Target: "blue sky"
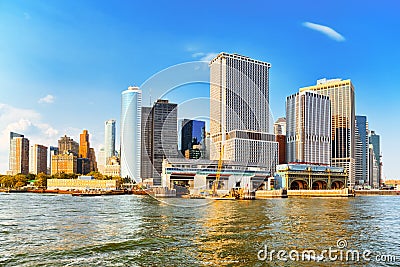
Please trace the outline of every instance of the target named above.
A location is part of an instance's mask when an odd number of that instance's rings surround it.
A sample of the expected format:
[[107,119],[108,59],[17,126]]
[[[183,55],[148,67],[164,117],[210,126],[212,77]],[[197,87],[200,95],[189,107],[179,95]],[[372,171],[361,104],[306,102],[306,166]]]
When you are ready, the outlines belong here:
[[[201,82],[208,78],[208,68],[195,68],[195,74],[184,71],[173,72],[172,79],[166,75],[157,81],[148,78],[169,67],[190,61],[206,59],[218,52],[235,52],[271,63],[270,86],[271,108],[275,119],[284,115],[286,97],[304,86],[312,85],[322,77],[352,79],[356,89],[356,114],[367,115],[370,127],[382,136],[382,151],[384,158],[384,174],[389,178],[398,177],[396,170],[397,153],[400,149],[397,134],[400,130],[398,120],[400,94],[398,88],[400,81],[400,20],[398,16],[400,4],[395,1],[284,1],[161,1],[94,1],[0,1],[0,173],[4,173],[8,166],[8,131],[13,130],[23,133],[34,143],[56,145],[58,138],[65,133],[77,139],[78,133],[85,128],[91,133],[93,146],[97,148],[103,143],[104,121],[110,118],[120,119],[120,93],[130,85],[143,86],[143,101],[147,106],[150,101],[150,88],[153,102],[163,92],[160,88],[166,79],[179,80],[186,74]],[[209,95],[207,84],[200,83],[182,86],[166,95],[171,101],[179,103],[189,100],[179,111],[179,117],[208,117],[207,99]],[[327,26],[344,38],[339,38],[330,32],[331,37],[306,22]],[[195,97],[197,102],[190,102]]]

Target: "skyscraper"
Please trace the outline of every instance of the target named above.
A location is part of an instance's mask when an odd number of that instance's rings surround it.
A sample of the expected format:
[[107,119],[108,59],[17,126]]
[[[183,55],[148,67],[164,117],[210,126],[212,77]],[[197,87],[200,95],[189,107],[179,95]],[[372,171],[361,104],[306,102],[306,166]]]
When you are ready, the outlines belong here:
[[58,154],[54,149],[54,155],[51,156],[51,175],[57,174],[64,173],[77,173],[78,162],[77,161],[80,149],[79,144],[71,138],[65,135],[58,140]]
[[355,106],[354,87],[351,80],[334,79],[332,80],[322,79],[317,81],[317,85],[301,88],[299,92],[308,91],[314,91],[319,94],[328,96],[331,102],[331,148],[332,154],[331,158],[332,166],[341,167],[345,168],[349,175],[349,185],[354,187],[355,181]]
[[177,144],[178,140],[177,131],[177,104],[169,103],[169,100],[157,100],[154,104],[152,108],[143,108],[142,124],[144,122],[143,133],[142,147],[145,151],[142,152],[142,165],[145,169],[142,173],[144,178],[153,178],[154,185],[161,185],[162,162],[164,158],[174,158],[178,156],[178,148]]
[[25,174],[29,174],[29,140],[21,134],[10,132],[10,146],[9,165],[9,169],[13,175],[20,173]]
[[287,133],[286,137],[287,143],[287,162],[298,162],[312,164],[316,164],[331,165],[331,134],[330,121],[331,117],[330,112],[330,102],[329,97],[310,91],[304,91],[287,97],[286,108],[286,113]]
[[366,116],[356,116],[356,126],[355,137],[356,141],[355,154],[355,185],[361,185],[368,184],[369,182],[368,162],[369,158],[369,145],[368,132],[369,134],[367,118]]
[[83,130],[83,131],[80,135],[79,153],[78,164],[78,172],[81,174],[86,174],[92,171],[97,171],[97,164],[94,149],[90,147],[90,136],[88,131],[87,130]]
[[381,159],[380,140],[380,135],[376,134],[376,132],[371,130],[369,138],[369,143],[373,145],[373,148],[375,159],[377,163],[378,172],[377,177],[377,181],[378,187],[381,183],[382,185],[382,164]]
[[115,138],[116,130],[115,126],[116,122],[115,120],[107,120],[105,123],[105,158],[107,163],[108,159],[114,156],[115,156]]
[[193,147],[193,145],[201,145],[204,143],[205,133],[205,123],[204,121],[185,119],[182,121],[181,136],[181,151],[184,156],[186,150],[194,148]]
[[100,148],[98,155],[98,161],[97,159],[98,166],[97,164],[98,170],[99,172],[103,174],[104,174],[104,169],[106,165],[105,148],[101,147],[103,148]]
[[375,155],[374,148],[373,144],[369,144],[369,159],[368,163],[369,181],[369,185],[373,188],[379,188],[380,184],[379,177],[379,165]]
[[236,54],[219,53],[210,63],[210,132],[212,141],[210,158],[213,160],[219,159],[222,146],[224,144],[224,151],[223,158],[245,164],[249,163],[267,167],[274,173],[278,158],[278,144],[275,140],[275,136],[270,134],[269,83],[269,75],[270,63],[260,61]]
[[47,147],[42,145],[34,144],[34,145],[30,147],[29,160],[30,158],[29,168],[29,172],[33,174],[37,174],[42,173],[47,174],[47,155],[48,149]]
[[83,130],[83,131],[80,135],[79,153],[79,157],[82,158],[89,158],[90,150],[89,134],[87,130]]
[[141,139],[141,175],[142,179],[153,178],[153,167],[152,163],[153,157],[153,124],[152,107],[142,107],[141,122],[141,130],[142,134]]
[[79,155],[79,144],[71,138],[65,135],[58,140],[58,153],[61,154],[69,153],[70,152],[77,156]]
[[141,144],[141,103],[142,95],[141,90],[137,87],[128,87],[128,89],[122,92],[120,130],[121,128],[121,150],[120,154],[121,164],[121,177],[128,177],[139,183],[141,180],[140,172]]

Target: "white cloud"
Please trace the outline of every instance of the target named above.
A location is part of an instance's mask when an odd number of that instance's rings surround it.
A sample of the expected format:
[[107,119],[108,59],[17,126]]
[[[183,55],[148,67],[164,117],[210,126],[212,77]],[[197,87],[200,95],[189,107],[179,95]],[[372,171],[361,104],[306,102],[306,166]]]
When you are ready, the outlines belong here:
[[192,57],[197,58],[199,58],[200,61],[210,61],[215,57],[219,54],[218,53],[210,52],[208,53],[199,52],[192,54]]
[[0,173],[4,174],[8,168],[9,140],[9,134],[11,131],[23,134],[30,140],[30,144],[40,144],[48,146],[54,144],[58,137],[58,131],[50,125],[42,121],[42,116],[36,110],[18,108],[5,104],[0,103]]
[[324,34],[330,38],[339,42],[341,42],[345,41],[345,38],[339,33],[333,29],[327,26],[322,25],[309,22],[305,22],[301,25],[308,28],[319,32]]
[[44,97],[39,99],[38,103],[54,103],[55,98],[54,96],[49,94],[50,95],[48,95]]

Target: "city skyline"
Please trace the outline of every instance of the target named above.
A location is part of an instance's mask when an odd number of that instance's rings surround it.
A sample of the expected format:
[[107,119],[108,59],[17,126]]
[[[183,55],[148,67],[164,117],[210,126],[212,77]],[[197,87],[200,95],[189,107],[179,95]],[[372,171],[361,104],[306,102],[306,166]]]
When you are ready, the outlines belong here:
[[[73,24],[65,26],[72,17],[66,14],[73,8],[67,5],[66,10],[61,12],[60,4],[47,4],[39,7],[27,2],[19,6],[11,2],[3,4],[1,29],[5,30],[6,41],[0,44],[2,60],[0,67],[2,73],[0,98],[1,122],[0,173],[5,173],[7,166],[9,131],[15,131],[24,134],[31,142],[48,146],[55,145],[57,139],[65,133],[79,141],[79,133],[87,127],[93,134],[92,142],[97,152],[104,139],[103,122],[109,118],[119,118],[119,93],[130,84],[140,85],[154,74],[168,66],[201,58],[213,53],[224,51],[236,52],[272,63],[271,102],[274,119],[284,115],[284,99],[298,88],[309,85],[318,78],[350,78],[356,86],[356,114],[368,116],[369,128],[380,134],[385,176],[396,179],[395,163],[398,146],[391,121],[395,121],[395,114],[399,113],[396,103],[398,95],[395,89],[399,81],[396,76],[398,55],[390,50],[398,45],[398,40],[387,42],[383,40],[393,40],[393,32],[398,30],[393,7],[388,2],[376,8],[368,4],[361,6],[350,4],[339,21],[334,14],[337,9],[321,8],[320,15],[315,15],[315,9],[305,10],[303,16],[296,16],[292,11],[293,18],[279,25],[275,32],[265,23],[263,29],[272,37],[269,43],[258,40],[264,45],[250,44],[246,39],[233,42],[233,32],[224,32],[225,41],[211,44],[217,34],[212,30],[204,42],[199,40],[209,28],[190,21],[187,27],[194,26],[192,36],[184,35],[178,30],[169,33],[178,40],[169,49],[156,51],[154,55],[159,60],[152,64],[140,64],[147,62],[141,54],[148,56],[150,51],[166,43],[152,44],[148,48],[134,44],[139,52],[127,60],[141,66],[124,71],[120,68],[111,72],[102,63],[97,70],[90,68],[81,74],[72,70],[76,63],[67,58],[74,52],[65,46],[60,47],[66,50],[65,56],[52,49],[46,49],[61,37],[53,23],[66,30],[67,45],[72,43],[72,48],[77,48],[78,57],[82,56],[83,67],[87,67],[91,57],[80,54],[91,47],[86,44],[73,42],[78,36],[72,33],[74,29],[87,29],[91,34],[90,25],[84,12],[93,9],[101,15],[94,20],[100,25],[98,33],[112,34],[104,24],[104,16],[117,19],[116,24],[123,23],[116,16],[123,14],[125,6],[117,6],[112,14],[106,12],[104,2],[97,7],[85,3],[81,12],[73,11],[82,25]],[[115,40],[109,40],[107,44],[114,52],[105,55],[107,63],[114,67],[122,55],[131,51],[120,42],[125,28],[121,32],[117,32]],[[309,20],[333,27],[346,39],[331,39],[309,28],[310,24],[302,24]],[[24,35],[25,41],[13,46],[19,39],[4,26],[11,23],[21,28],[27,26],[32,33]],[[376,22],[373,28],[359,24],[359,28],[350,25],[352,20]],[[44,26],[42,34],[52,35],[47,43],[33,36]],[[134,32],[148,45],[152,39],[134,28]],[[374,21],[370,15],[385,10],[385,18]],[[182,103],[183,97],[172,94],[168,99],[175,103]],[[145,106],[150,102],[150,92],[148,87],[142,99]],[[154,22],[147,27],[162,32],[163,26],[159,23]],[[282,13],[282,6],[274,3],[271,9]],[[157,99],[157,88],[152,88],[152,103]],[[281,36],[280,31],[290,31],[294,36]],[[305,56],[290,54],[283,56],[287,51],[293,50]],[[208,88],[193,95],[207,96]],[[29,47],[29,43],[39,51],[36,57]],[[289,46],[289,41],[297,38],[301,41]],[[84,101],[74,97],[78,92],[82,93]],[[239,13],[239,8],[230,7],[231,13]],[[98,53],[106,52],[106,46],[100,46]],[[352,18],[344,18],[347,12],[353,12]],[[317,49],[309,41],[315,41],[321,48]],[[249,30],[247,37],[255,36],[255,32]],[[53,72],[49,70],[56,62],[58,66]],[[57,11],[59,16],[51,16],[51,11]],[[170,14],[174,14],[171,7],[166,7]],[[245,8],[257,11],[253,5]],[[191,117],[180,113],[178,117]],[[255,16],[248,21],[258,21]],[[138,10],[149,8],[143,5]],[[119,55],[118,48],[125,52]],[[265,7],[261,2],[260,11]],[[355,8],[359,8],[361,12],[355,12]],[[388,27],[394,31],[384,31]],[[216,14],[213,8],[210,14]],[[243,32],[243,28],[239,27],[239,32]],[[366,37],[370,43],[364,43]],[[127,10],[134,8],[127,5]],[[281,21],[274,15],[275,20]]]

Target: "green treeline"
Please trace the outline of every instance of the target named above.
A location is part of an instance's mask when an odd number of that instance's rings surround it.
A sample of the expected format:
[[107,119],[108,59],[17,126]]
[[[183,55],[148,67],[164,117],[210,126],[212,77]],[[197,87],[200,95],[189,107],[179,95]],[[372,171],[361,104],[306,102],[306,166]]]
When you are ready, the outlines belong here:
[[[62,173],[54,175],[48,175],[43,173],[37,174],[39,175],[31,174],[0,175],[0,188],[10,188],[17,189],[23,187],[27,185],[33,180],[33,185],[39,188],[47,188],[47,179],[74,179],[78,178],[79,174],[70,174]],[[119,185],[123,183],[129,183],[131,179],[124,179],[120,177],[116,177],[106,176],[98,172],[92,172],[86,175],[88,176],[92,176],[96,179],[101,180],[117,180],[117,184]]]

